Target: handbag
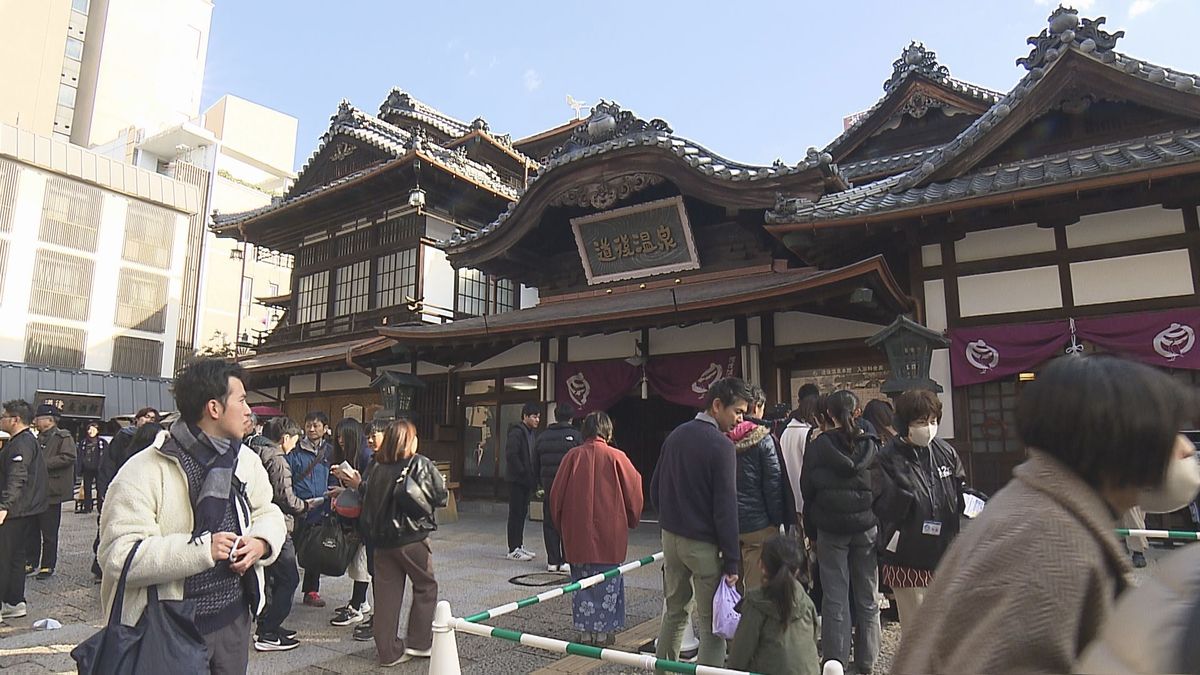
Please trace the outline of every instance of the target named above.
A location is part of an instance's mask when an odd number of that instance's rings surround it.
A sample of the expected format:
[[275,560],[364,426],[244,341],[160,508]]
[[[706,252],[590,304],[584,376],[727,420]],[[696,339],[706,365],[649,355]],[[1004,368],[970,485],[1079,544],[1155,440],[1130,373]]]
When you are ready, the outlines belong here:
[[134,555],[140,546],[140,541],[135,543],[125,560],[107,625],[70,652],[81,675],[109,675],[117,673],[189,673],[208,672],[209,659],[205,643],[194,622],[194,604],[191,600],[175,601],[160,601],[156,585],[147,587],[147,606],[136,626],[130,627],[120,623],[128,574]]
[[741,596],[735,588],[722,579],[718,582],[718,587],[713,598],[713,608],[712,631],[714,635],[729,640],[734,639],[741,616],[737,609]]
[[299,541],[295,542],[299,566],[307,571],[335,577],[344,575],[356,552],[361,540],[355,530],[343,526],[336,514],[329,513]]
[[430,502],[426,491],[413,474],[412,470],[418,456],[414,454],[395,482],[394,494],[398,496],[397,505],[401,513],[416,522],[434,515],[435,508]]

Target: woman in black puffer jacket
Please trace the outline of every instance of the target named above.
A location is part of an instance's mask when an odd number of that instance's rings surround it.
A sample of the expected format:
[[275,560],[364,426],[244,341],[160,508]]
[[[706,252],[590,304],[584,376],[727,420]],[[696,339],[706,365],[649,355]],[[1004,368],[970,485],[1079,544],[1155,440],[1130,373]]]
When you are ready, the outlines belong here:
[[[858,672],[870,672],[879,653],[880,637],[879,608],[875,598],[878,584],[876,551],[877,523],[873,510],[878,456],[878,440],[861,430],[852,417],[859,403],[853,393],[843,390],[830,395],[825,403],[834,427],[811,441],[804,455],[801,483],[804,505],[805,531],[816,538],[817,559],[823,591],[821,643],[824,661],[837,660],[844,666],[848,665],[852,627],[857,627],[854,653]],[[850,607],[850,586],[854,587],[854,607]]]
[[881,467],[887,480],[876,510],[881,522],[880,541],[884,563],[882,570],[884,581],[895,593],[902,628],[910,622],[920,606],[938,563],[959,531],[965,485],[965,470],[954,448],[936,436],[942,413],[942,406],[936,394],[926,390],[909,390],[900,395],[896,401],[895,425],[898,435],[881,452]]
[[[373,548],[376,606],[373,623],[373,632],[380,664],[387,667],[408,661],[415,657],[429,657],[432,644],[432,620],[437,598],[438,585],[434,576],[432,552],[428,539],[430,533],[437,529],[434,509],[447,505],[448,493],[442,475],[430,459],[417,453],[417,430],[411,421],[402,418],[391,423],[384,434],[382,445],[375,453],[375,464],[362,485],[363,501],[360,526],[368,533]],[[401,639],[397,635],[406,579],[413,583],[413,598],[407,622],[407,638]],[[413,479],[417,487],[415,500],[405,488],[407,478]]]

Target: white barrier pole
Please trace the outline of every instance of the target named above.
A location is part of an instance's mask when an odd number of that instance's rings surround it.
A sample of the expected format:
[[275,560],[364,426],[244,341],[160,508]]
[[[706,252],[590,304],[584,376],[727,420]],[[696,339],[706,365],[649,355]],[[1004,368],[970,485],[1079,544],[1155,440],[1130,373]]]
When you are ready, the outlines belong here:
[[453,617],[449,601],[442,600],[437,603],[432,624],[433,638],[429,668],[429,675],[461,675],[455,632],[451,624]]

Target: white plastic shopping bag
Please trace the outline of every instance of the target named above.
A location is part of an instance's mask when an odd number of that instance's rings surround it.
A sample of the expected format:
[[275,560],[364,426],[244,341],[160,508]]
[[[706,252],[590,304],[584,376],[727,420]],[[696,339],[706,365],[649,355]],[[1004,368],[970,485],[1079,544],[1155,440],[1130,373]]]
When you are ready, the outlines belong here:
[[737,604],[741,601],[741,596],[735,588],[721,579],[713,599],[713,623],[712,630],[714,635],[729,640],[734,638],[740,619],[740,614],[736,609]]

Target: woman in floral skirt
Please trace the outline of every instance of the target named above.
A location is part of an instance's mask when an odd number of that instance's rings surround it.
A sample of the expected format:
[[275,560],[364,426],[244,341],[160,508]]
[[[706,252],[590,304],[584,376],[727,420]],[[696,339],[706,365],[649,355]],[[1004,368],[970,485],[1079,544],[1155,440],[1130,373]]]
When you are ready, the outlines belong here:
[[[613,434],[612,422],[606,413],[597,411],[588,415],[582,425],[583,444],[571,450],[565,457],[556,476],[550,495],[550,516],[561,533],[566,560],[571,566],[571,578],[576,581],[608,571],[621,564],[626,558],[629,529],[635,528],[639,522],[643,506],[642,477],[624,453],[608,444]],[[608,645],[615,643],[615,634],[625,627],[625,600],[623,578],[618,576],[573,594],[573,626],[582,633],[580,642]]]

